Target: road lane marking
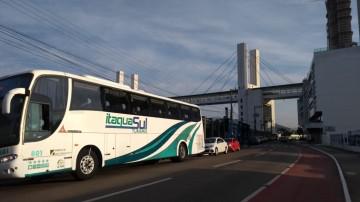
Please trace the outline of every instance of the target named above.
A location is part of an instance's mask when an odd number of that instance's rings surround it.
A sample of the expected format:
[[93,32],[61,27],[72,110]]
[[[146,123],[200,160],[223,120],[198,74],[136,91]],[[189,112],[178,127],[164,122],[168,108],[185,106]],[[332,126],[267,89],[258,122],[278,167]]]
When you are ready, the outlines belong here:
[[353,176],[358,174],[355,172],[349,171],[344,172],[347,174],[345,175],[348,175]]
[[267,188],[275,182],[282,176],[286,174],[290,169],[292,167],[299,161],[302,156],[301,151],[298,155],[297,159],[291,164],[286,168],[278,175],[273,178],[269,181],[254,192],[241,201],[242,202],[247,202],[249,201],[265,189]]
[[170,178],[166,178],[152,182],[145,184],[141,185],[126,189],[116,192],[115,192],[108,194],[97,197],[83,201],[84,202],[92,202],[101,200],[107,198],[117,195],[123,194],[124,193],[136,190],[150,186],[164,182],[165,182],[173,179],[169,177]]
[[261,192],[265,189],[267,188],[263,186],[261,187],[251,194],[241,201],[242,202],[246,202],[250,200],[255,197],[255,196]]
[[256,154],[255,157],[261,156],[266,154],[268,152],[261,152],[263,153]]
[[269,186],[273,184],[276,180],[278,180],[279,177],[281,177],[281,175],[278,175],[275,177],[267,183],[266,182],[265,186]]
[[346,202],[351,202],[351,199],[347,185],[347,183],[344,176],[343,172],[340,165],[335,157],[331,154],[318,148],[311,146],[308,147],[312,149],[324,154],[331,158],[335,163],[338,170],[338,171],[340,178],[342,186],[345,199]]
[[214,165],[211,167],[216,168],[217,168],[229,165],[234,164],[235,164],[242,161],[243,160],[237,160],[233,161],[220,164]]

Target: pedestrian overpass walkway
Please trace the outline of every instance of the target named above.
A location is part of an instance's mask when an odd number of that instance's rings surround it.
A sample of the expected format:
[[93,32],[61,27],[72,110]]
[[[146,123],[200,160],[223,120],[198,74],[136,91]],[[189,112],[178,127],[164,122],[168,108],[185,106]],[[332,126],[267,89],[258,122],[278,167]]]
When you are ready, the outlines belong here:
[[[189,95],[173,97],[171,98],[198,105],[214,105],[232,103],[238,103],[238,90],[229,90],[231,91],[226,91],[209,93]],[[247,89],[251,91],[256,90],[262,90],[262,95],[264,100],[270,100],[287,99],[298,98],[301,96],[303,83],[296,83],[292,84],[288,84],[284,85],[272,86],[257,88]]]

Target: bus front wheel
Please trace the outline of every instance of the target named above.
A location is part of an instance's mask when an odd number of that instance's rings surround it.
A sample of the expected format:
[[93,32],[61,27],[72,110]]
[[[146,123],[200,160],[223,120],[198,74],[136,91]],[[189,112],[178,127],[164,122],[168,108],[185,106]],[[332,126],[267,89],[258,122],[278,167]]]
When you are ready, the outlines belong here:
[[81,150],[78,156],[76,166],[75,177],[79,180],[85,180],[90,178],[94,176],[97,171],[99,164],[97,156],[94,150],[93,152],[90,148]]

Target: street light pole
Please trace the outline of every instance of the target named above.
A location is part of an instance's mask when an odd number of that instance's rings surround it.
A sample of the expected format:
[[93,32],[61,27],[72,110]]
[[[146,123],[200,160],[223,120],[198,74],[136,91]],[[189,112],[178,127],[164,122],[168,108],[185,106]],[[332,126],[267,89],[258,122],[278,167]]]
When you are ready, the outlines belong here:
[[256,123],[256,118],[259,114],[256,113],[256,109],[259,108],[263,107],[262,106],[256,105],[254,105],[254,110],[253,114],[254,120],[254,135],[256,135],[257,128]]

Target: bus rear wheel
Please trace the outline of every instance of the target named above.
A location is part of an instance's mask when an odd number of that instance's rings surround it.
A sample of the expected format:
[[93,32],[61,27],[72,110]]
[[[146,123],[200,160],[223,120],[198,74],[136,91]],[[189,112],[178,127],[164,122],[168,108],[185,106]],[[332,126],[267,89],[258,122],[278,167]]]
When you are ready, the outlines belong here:
[[176,162],[180,162],[185,160],[188,154],[186,145],[183,143],[181,143],[178,149],[178,156],[171,159],[172,161]]
[[75,178],[77,178],[79,180],[84,180],[89,179],[94,176],[98,169],[99,165],[98,159],[96,153],[89,148],[89,149],[82,149],[78,156],[76,165]]

